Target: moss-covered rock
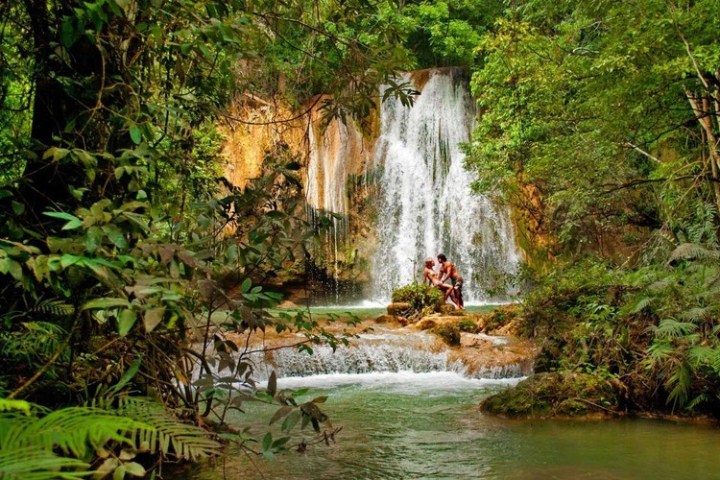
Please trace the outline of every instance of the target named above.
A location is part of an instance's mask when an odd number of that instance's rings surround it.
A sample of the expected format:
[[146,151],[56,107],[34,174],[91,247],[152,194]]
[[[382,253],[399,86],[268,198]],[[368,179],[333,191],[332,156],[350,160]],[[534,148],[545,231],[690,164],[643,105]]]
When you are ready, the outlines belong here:
[[412,307],[409,303],[405,302],[395,302],[387,306],[387,310],[389,315],[394,316],[404,316],[408,314],[408,313],[412,311]]
[[432,332],[437,335],[446,343],[451,346],[456,346],[460,345],[461,336],[461,332],[459,327],[457,323],[445,323],[437,325]]
[[599,374],[561,372],[535,374],[514,387],[487,398],[481,405],[481,410],[487,413],[515,416],[533,416],[538,417],[583,415],[600,412],[609,413],[621,413],[621,399],[620,390],[615,382]]
[[480,314],[479,327],[482,332],[487,333],[503,330],[503,334],[516,334],[510,327],[520,318],[519,306],[515,305],[507,305],[499,307],[488,313]]

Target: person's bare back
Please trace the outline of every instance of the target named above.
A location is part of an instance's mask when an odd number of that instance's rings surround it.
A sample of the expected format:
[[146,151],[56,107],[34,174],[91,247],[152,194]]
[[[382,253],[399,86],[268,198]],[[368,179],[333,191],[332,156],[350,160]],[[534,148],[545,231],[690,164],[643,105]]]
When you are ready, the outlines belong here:
[[457,308],[462,309],[464,308],[464,302],[462,292],[463,278],[459,273],[454,263],[448,261],[446,256],[442,253],[437,255],[438,260],[441,265],[439,272],[440,279],[439,281],[443,284],[448,278],[452,282],[450,299],[456,304]]

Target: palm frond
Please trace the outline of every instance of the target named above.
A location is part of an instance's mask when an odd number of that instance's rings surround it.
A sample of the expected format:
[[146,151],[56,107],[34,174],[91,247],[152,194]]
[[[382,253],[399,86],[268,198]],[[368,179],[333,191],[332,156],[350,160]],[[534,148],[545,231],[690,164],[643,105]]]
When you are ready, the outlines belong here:
[[4,434],[0,435],[0,449],[18,449],[31,446],[50,451],[57,449],[65,453],[81,458],[101,448],[111,441],[123,444],[131,444],[130,432],[141,430],[152,430],[151,426],[130,418],[119,416],[103,410],[86,407],[70,407],[54,411],[41,418],[20,416],[16,414],[0,414],[0,424],[3,428]]
[[660,338],[673,339],[689,335],[695,332],[699,328],[695,324],[687,322],[681,322],[672,318],[668,318],[661,321],[655,329],[655,335]]
[[686,260],[693,261],[697,260],[701,261],[706,260],[715,260],[720,259],[720,251],[706,248],[704,246],[694,243],[683,243],[676,248],[671,254],[668,262],[671,266],[681,261]]
[[665,386],[670,390],[667,402],[673,402],[673,408],[686,406],[692,384],[692,371],[689,365],[685,362],[681,362],[677,366],[667,380]]
[[51,451],[47,451],[37,447],[24,447],[22,448],[4,449],[0,450],[0,478],[10,480],[75,480],[87,477],[89,465],[80,460],[58,456]]
[[198,427],[181,422],[161,405],[147,398],[135,397],[127,397],[120,400],[119,413],[124,416],[140,419],[154,428],[148,429],[135,429],[134,434],[136,448],[150,451],[151,453],[159,451],[166,455],[171,454],[181,459],[194,460],[205,457],[215,456],[220,453],[221,445],[210,437],[206,431]]
[[49,299],[45,300],[42,300],[33,306],[30,310],[31,313],[38,313],[60,317],[65,316],[72,316],[75,312],[75,307],[60,299]]

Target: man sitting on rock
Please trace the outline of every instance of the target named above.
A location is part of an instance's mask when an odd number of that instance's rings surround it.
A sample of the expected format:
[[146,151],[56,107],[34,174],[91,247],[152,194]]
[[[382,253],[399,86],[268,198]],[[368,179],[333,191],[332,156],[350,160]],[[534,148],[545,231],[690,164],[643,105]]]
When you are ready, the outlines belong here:
[[439,272],[440,279],[439,281],[444,285],[446,280],[450,279],[453,286],[445,285],[451,287],[451,292],[450,299],[456,304],[456,308],[460,310],[464,309],[464,304],[462,292],[463,279],[460,275],[455,265],[451,262],[447,261],[447,257],[441,253],[437,255],[438,260],[441,265]]

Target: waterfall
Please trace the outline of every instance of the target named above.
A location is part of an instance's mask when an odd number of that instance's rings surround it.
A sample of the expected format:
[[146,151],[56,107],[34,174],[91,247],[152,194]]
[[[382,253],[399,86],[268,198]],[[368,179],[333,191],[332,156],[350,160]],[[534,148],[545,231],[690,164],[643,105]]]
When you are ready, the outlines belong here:
[[514,240],[514,234],[508,207],[500,205],[488,196],[474,194],[471,189],[473,174],[464,169],[465,156],[460,145],[469,142],[475,111],[466,80],[459,69],[424,71],[426,83],[423,87],[413,74],[407,73],[401,78],[421,92],[411,107],[406,107],[397,99],[389,99],[383,103],[381,111],[381,133],[375,148],[374,166],[379,187],[377,232],[378,250],[374,260],[372,294],[375,300],[387,301],[393,289],[421,278],[422,260],[442,252],[456,265],[465,282],[464,287],[466,302],[482,302],[502,300],[504,296],[493,293],[516,274],[520,259]]

